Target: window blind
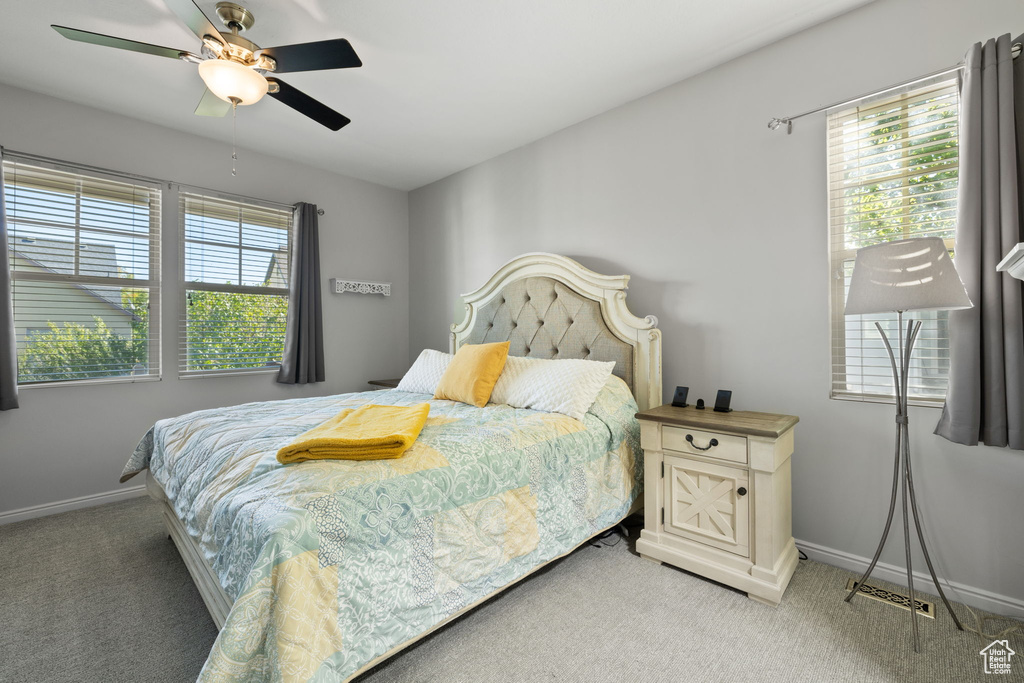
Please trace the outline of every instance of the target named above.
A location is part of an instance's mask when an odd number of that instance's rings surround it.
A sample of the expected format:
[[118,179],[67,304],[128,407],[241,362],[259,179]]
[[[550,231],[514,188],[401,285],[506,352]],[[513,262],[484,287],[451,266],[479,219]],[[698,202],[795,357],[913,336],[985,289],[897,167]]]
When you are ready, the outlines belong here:
[[279,366],[282,357],[288,305],[292,211],[190,192],[180,191],[179,196],[181,221],[183,300],[179,337],[179,375],[189,376],[258,371]]
[[[857,249],[882,242],[935,235],[944,239],[952,253],[957,209],[958,167],[958,82],[946,79],[893,96],[860,104],[828,115],[829,220],[830,224],[832,397],[859,400],[887,400],[895,397],[888,355],[874,324],[879,322],[896,345],[896,314],[844,316],[844,309]],[[919,404],[940,403],[946,394],[949,364],[948,312],[915,311],[905,317],[923,321],[912,361],[908,392],[909,399]]]
[[159,376],[159,248],[161,190],[157,185],[79,170],[71,166],[36,163],[7,155],[3,161],[8,229],[7,257],[11,268],[19,384],[96,380],[130,380]]

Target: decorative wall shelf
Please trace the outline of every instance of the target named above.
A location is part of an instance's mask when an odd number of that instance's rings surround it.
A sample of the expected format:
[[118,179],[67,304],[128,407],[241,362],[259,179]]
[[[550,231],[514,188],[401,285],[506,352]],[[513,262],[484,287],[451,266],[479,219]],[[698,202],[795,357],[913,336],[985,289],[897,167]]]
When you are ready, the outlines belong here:
[[348,292],[364,294],[381,294],[385,296],[391,296],[391,283],[387,283],[347,280],[333,277],[330,281],[332,291],[337,294]]

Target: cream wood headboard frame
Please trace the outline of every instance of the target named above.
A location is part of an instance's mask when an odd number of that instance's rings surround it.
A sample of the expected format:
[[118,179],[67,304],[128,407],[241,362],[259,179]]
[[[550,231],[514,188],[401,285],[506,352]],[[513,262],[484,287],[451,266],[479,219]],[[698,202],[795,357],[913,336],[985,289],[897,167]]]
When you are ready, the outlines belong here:
[[529,277],[544,277],[556,280],[582,296],[599,303],[604,322],[612,335],[633,347],[633,392],[640,410],[662,405],[662,363],[661,334],[656,316],[637,317],[628,310],[625,299],[629,275],[610,276],[599,274],[564,256],[540,252],[524,254],[503,265],[479,290],[462,295],[466,310],[466,317],[462,322],[451,325],[450,350],[453,354],[476,327],[478,312],[511,283]]

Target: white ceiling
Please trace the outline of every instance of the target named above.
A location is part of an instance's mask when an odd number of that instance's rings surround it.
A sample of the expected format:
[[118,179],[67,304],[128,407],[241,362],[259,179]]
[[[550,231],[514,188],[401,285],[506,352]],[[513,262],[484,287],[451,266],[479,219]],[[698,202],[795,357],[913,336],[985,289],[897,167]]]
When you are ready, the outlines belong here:
[[[270,98],[238,111],[238,132],[242,145],[325,169],[403,189],[416,188],[678,81],[863,4],[870,0],[253,0],[237,0],[253,12],[257,23],[244,35],[263,47],[343,37],[350,41],[364,63],[363,68],[282,75],[282,79],[351,118],[353,123],[333,133]],[[204,137],[230,140],[231,119],[202,118],[191,114],[204,89],[194,64],[69,41],[48,27],[52,23],[197,52],[199,41],[159,0],[0,0],[0,82],[145,120]],[[214,0],[199,0],[198,4],[217,25]]]

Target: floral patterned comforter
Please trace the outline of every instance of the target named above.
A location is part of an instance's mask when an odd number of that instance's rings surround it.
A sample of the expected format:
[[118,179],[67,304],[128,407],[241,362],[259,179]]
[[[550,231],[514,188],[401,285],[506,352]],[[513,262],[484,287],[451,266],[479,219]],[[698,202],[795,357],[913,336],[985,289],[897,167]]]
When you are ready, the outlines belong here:
[[[484,408],[393,390],[257,403],[193,413],[155,423],[125,467],[125,477],[149,468],[234,603],[200,676],[200,681],[335,681],[348,679],[371,661],[562,554],[623,518],[641,491],[642,465],[635,403],[625,383],[612,376],[583,421],[560,415],[491,404]],[[415,445],[400,459],[372,461],[319,461],[281,466],[274,457],[281,446],[347,407],[366,404],[413,405],[430,399],[430,417]]]

